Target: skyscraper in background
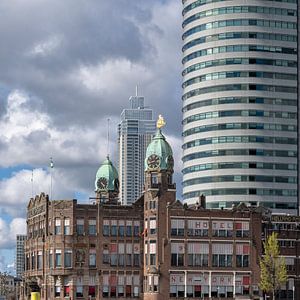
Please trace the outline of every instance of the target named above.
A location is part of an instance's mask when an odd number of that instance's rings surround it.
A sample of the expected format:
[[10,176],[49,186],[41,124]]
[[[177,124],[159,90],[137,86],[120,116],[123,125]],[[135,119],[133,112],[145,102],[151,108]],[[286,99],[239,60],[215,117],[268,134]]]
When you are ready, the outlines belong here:
[[152,109],[145,108],[144,101],[144,97],[140,96],[139,97],[137,91],[135,96],[129,97],[130,104],[130,108],[123,110],[121,114],[121,121],[118,127],[119,165],[120,191],[120,199],[123,205],[132,204],[141,194],[143,190],[144,178],[144,164],[145,154],[147,147],[150,142],[155,131],[155,120],[153,120],[153,114]]
[[21,278],[24,272],[25,264],[24,244],[26,239],[26,235],[23,235],[17,234],[16,239],[16,260],[15,264],[16,270],[16,276],[17,278]]
[[298,147],[297,42],[297,0],[264,1],[184,0],[183,5],[183,200],[188,203],[199,201],[199,196],[205,193],[208,208],[230,207],[240,201],[255,205],[262,205],[271,209],[275,212],[297,213],[298,205],[297,189],[298,185]]

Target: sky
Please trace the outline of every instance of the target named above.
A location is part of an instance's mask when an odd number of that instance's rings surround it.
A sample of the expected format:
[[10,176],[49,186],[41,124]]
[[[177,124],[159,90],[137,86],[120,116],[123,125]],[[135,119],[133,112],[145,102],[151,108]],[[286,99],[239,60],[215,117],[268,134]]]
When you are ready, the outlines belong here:
[[107,153],[107,119],[110,118],[110,155],[115,164],[117,152],[117,126],[122,109],[129,106],[129,97],[135,94],[135,86],[139,85],[139,94],[145,97],[146,105],[153,109],[155,118],[162,113],[167,123],[164,132],[173,149],[175,162],[175,177],[178,189],[178,199],[181,194],[181,39],[181,1],[167,0],[76,0],[0,0],[0,59],[1,63],[0,74],[0,271],[14,272],[15,238],[17,234],[26,234],[26,207],[30,198],[43,192],[49,193],[50,189],[49,157],[53,157],[54,164],[53,175],[53,199],[77,199],[84,203],[94,192],[94,178],[97,170]]

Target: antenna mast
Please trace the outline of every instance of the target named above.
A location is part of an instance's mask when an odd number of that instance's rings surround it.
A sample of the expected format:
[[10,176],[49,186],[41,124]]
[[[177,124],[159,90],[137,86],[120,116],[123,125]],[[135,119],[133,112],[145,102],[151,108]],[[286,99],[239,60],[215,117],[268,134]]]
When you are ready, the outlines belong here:
[[108,125],[110,125],[109,121],[110,123],[110,118],[108,118],[107,121],[107,157],[109,157],[109,149],[110,151],[109,146],[110,134],[109,129],[110,131],[110,126]]
[[34,173],[33,175],[33,170],[32,168],[31,181],[31,187],[32,199],[33,197],[33,177]]
[[53,171],[54,165],[52,157],[50,157],[50,199],[51,201],[53,196],[52,192],[53,193],[52,189],[53,183]]

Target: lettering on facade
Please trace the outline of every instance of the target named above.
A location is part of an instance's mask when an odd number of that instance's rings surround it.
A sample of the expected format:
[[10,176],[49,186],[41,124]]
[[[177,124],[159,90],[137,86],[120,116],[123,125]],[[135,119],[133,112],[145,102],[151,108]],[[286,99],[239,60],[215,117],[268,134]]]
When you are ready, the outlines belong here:
[[300,222],[300,218],[299,216],[295,216],[279,215],[274,215],[271,217],[271,221],[274,222]]
[[40,205],[42,206],[34,207],[30,210],[29,209],[27,216],[29,217],[27,218],[31,218],[35,216],[40,214],[45,213],[46,209],[45,210],[45,205]]

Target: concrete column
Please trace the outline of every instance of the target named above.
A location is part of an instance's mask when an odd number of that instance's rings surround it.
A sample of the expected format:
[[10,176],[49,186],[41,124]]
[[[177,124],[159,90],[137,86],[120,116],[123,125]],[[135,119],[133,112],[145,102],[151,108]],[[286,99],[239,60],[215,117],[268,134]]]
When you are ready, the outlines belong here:
[[233,275],[233,298],[235,298],[236,289],[235,284],[236,277],[236,273],[234,270]]
[[211,298],[211,271],[209,271],[209,298]]
[[185,276],[184,281],[185,289],[184,293],[184,297],[187,298],[187,271],[184,271]]

